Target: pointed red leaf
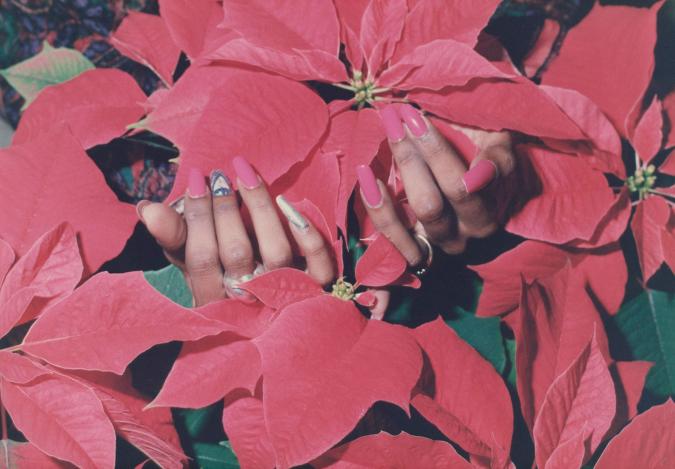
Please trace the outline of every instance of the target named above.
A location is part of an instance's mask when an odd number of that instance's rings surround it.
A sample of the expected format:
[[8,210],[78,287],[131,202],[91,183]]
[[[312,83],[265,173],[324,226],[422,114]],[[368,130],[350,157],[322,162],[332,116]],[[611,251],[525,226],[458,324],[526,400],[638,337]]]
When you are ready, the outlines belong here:
[[8,352],[4,350],[0,352],[0,377],[15,384],[26,384],[45,374],[52,373],[47,369],[32,359],[15,353]]
[[338,227],[346,234],[347,204],[357,182],[356,167],[360,165],[370,165],[385,138],[384,130],[377,112],[371,108],[358,111],[346,111],[336,116],[331,119],[329,133],[322,147],[327,152],[334,152],[338,154],[339,174],[339,191],[337,198],[336,218]]
[[218,38],[225,33],[221,30],[217,29],[217,25],[222,21],[223,16],[222,7],[217,0],[158,0],[160,14],[175,44],[192,59],[196,58]]
[[397,280],[404,272],[407,266],[407,262],[394,245],[385,236],[379,236],[371,243],[357,263],[355,271],[356,281],[361,285],[376,287],[385,286]]
[[659,172],[673,176],[675,176],[675,152],[671,152],[666,159],[658,168]]
[[653,365],[653,362],[639,361],[633,361],[629,362],[615,362],[610,367],[610,371],[614,380],[615,386],[617,393],[617,411],[609,434],[611,435],[616,433],[630,420],[637,415],[637,409],[638,403],[642,395],[647,374]]
[[402,38],[397,48],[393,61],[394,63],[401,57],[411,52],[418,47],[438,39],[451,39],[462,42],[472,48],[476,45],[478,35],[485,26],[499,4],[499,0],[423,0],[410,5],[411,10],[407,18]]
[[111,43],[123,54],[153,70],[167,86],[173,83],[173,74],[177,64],[180,53],[180,49],[174,42],[164,21],[158,16],[130,10],[110,39]]
[[276,309],[281,309],[289,304],[301,301],[308,298],[324,294],[323,288],[306,273],[297,269],[289,268],[283,268],[264,273],[240,285],[241,288],[256,296],[260,301],[269,306]]
[[0,179],[4,182],[0,187],[0,219],[13,221],[0,225],[0,236],[12,246],[20,257],[24,255],[35,241],[47,231],[59,223],[68,222],[76,230],[87,274],[96,271],[102,263],[117,255],[122,249],[137,222],[137,218],[133,205],[121,203],[106,184],[102,174],[69,132],[62,128],[22,145],[16,145],[0,151]]
[[[324,133],[328,120],[327,108],[320,98],[303,85],[280,77],[222,67],[191,67],[155,110],[138,125],[162,135],[172,141],[181,151],[181,164],[169,199],[182,195],[186,187],[187,169],[197,167],[207,174],[216,167],[231,175],[235,174],[231,165],[232,159],[239,155],[245,156],[268,184],[272,183],[296,163],[305,159]],[[273,147],[274,158],[269,157]]]
[[631,214],[632,210],[630,194],[627,188],[623,188],[598,224],[593,234],[589,240],[575,240],[566,244],[570,247],[575,248],[595,248],[618,242],[620,238],[626,230]]
[[[596,3],[588,15],[578,24],[570,30],[557,57],[551,63],[543,77],[544,84],[577,90],[591,99],[605,112],[622,136],[628,136],[625,121],[634,105],[641,100],[650,82],[654,66],[654,48],[656,41],[656,16],[663,2],[659,1],[649,8],[636,8],[632,6],[604,5]],[[617,74],[618,69],[623,73]]]
[[115,461],[115,433],[112,425],[105,413],[100,401],[92,390],[72,379],[62,375],[50,374],[23,385],[13,384],[4,380],[0,381],[0,389],[3,404],[11,416],[13,422],[32,444],[45,453],[53,457],[70,462],[81,468],[113,468]]
[[570,365],[552,384],[547,393],[534,425],[533,435],[535,446],[535,454],[537,466],[542,468],[547,466],[547,461],[555,461],[563,456],[558,453],[570,451],[565,446],[571,440],[578,437],[579,433],[583,434],[584,463],[598,446],[609,428],[615,413],[616,399],[612,380],[605,361],[593,336],[579,355]]
[[455,123],[491,130],[512,129],[531,135],[559,139],[584,140],[586,136],[549,96],[528,80],[522,79],[513,79],[509,81],[476,79],[463,87],[448,87],[439,91],[421,90],[414,90],[408,93],[408,98],[417,103],[426,110]]
[[261,355],[263,374],[263,399],[266,422],[279,467],[286,467],[306,463],[323,453],[349,433],[371,405],[378,401],[390,402],[407,410],[411,391],[419,376],[422,360],[419,348],[406,329],[379,321],[367,321],[352,303],[326,295],[289,305],[266,332],[255,340]]
[[256,348],[250,341],[228,332],[217,336],[207,337],[197,341],[185,343],[159,393],[150,405],[160,407],[202,408],[216,402],[235,389],[241,388],[253,392],[261,374],[259,353]]
[[440,39],[418,47],[407,55],[402,57],[392,66],[385,71],[377,82],[383,86],[401,89],[423,89],[438,90],[445,87],[466,85],[470,80],[477,78],[505,78],[509,76],[497,68],[466,44],[450,39]]
[[219,322],[223,332],[229,331],[246,338],[256,337],[268,328],[276,315],[276,310],[266,306],[259,302],[250,304],[234,299],[225,299],[220,301],[211,303],[193,310],[206,318]]
[[26,321],[32,319],[51,304],[57,302],[72,291],[81,279],[83,267],[75,234],[71,227],[64,223],[41,236],[24,256],[19,259],[7,275],[0,291],[0,337],[4,335],[21,320]]
[[0,459],[4,464],[2,467],[7,469],[15,467],[49,469],[64,469],[70,466],[65,463],[57,460],[48,456],[30,443],[22,443],[9,440],[0,440]]
[[615,202],[615,197],[603,174],[594,170],[582,159],[554,153],[537,147],[521,147],[527,154],[541,182],[541,193],[528,201],[523,208],[510,219],[506,226],[507,231],[528,238],[559,244],[578,239],[588,241],[594,235],[596,228]]
[[276,467],[275,456],[271,440],[266,427],[262,400],[256,397],[233,395],[225,400],[225,405],[222,418],[222,424],[242,469],[272,469]]
[[673,424],[675,417],[675,405],[671,399],[662,404],[651,408],[634,419],[618,436],[611,440],[596,464],[596,469],[625,469],[639,467],[668,467],[675,458],[675,428]]
[[381,432],[374,435],[364,436],[331,450],[316,460],[312,462],[312,466],[318,469],[353,469],[368,467],[399,469],[415,467],[431,469],[469,469],[473,466],[459,455],[451,445],[445,442],[402,433],[395,435]]
[[374,76],[383,64],[387,62],[394,52],[394,48],[400,38],[407,12],[406,0],[370,0],[361,19],[360,42],[364,52],[370,75]]
[[655,96],[650,105],[639,120],[631,138],[631,142],[638,156],[644,164],[648,164],[659,151],[662,147],[664,132],[663,108],[660,100]]
[[27,143],[42,135],[52,133],[54,128],[62,124],[67,125],[82,146],[87,149],[99,144],[103,144],[124,134],[127,126],[138,120],[144,113],[142,103],[146,100],[146,96],[131,75],[116,69],[95,69],[83,73],[75,78],[59,85],[51,86],[41,92],[23,114],[13,140],[15,144]]
[[353,69],[362,70],[365,58],[365,53],[360,38],[360,34],[363,15],[371,0],[334,0],[337,11],[340,24],[340,33],[341,41],[345,46],[345,53]]
[[451,440],[456,443],[473,456],[490,458],[493,448],[502,448],[508,454],[510,450],[513,422],[512,406],[509,394],[502,380],[490,363],[483,359],[478,352],[460,338],[455,332],[439,318],[415,329],[414,335],[428,359],[429,368],[427,372],[433,374],[430,379],[433,384],[429,385],[424,381],[411,402],[417,410]]
[[193,311],[181,307],[159,294],[145,281],[140,271],[123,274],[99,273],[68,297],[50,308],[35,322],[24,339],[22,350],[57,366],[65,368],[105,371],[122,374],[129,363],[139,354],[155,345],[175,340],[195,340],[221,332],[222,326]]
[[652,277],[661,266],[666,259],[666,254],[662,241],[662,237],[668,234],[663,232],[668,222],[671,215],[670,209],[666,201],[662,197],[652,196],[642,201],[636,208],[631,224],[632,231],[634,236],[643,277],[645,283]]
[[9,271],[15,260],[15,255],[13,250],[10,245],[1,239],[0,240],[0,284],[1,286],[6,275]]

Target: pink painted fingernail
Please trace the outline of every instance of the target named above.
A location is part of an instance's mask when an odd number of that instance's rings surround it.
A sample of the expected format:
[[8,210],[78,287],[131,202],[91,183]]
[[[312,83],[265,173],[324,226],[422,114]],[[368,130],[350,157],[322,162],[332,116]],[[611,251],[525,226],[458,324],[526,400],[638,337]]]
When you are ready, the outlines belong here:
[[391,142],[399,142],[405,137],[405,133],[401,119],[394,106],[392,105],[388,105],[378,111],[385,130],[385,132],[388,138]]
[[261,185],[261,180],[256,172],[247,160],[240,156],[236,156],[233,161],[233,166],[237,175],[237,176],[247,189],[254,189]]
[[420,112],[412,106],[408,104],[404,104],[399,109],[400,114],[411,133],[418,138],[423,136],[428,132],[428,127]]
[[199,169],[195,168],[191,168],[188,175],[188,194],[190,198],[199,198],[204,197],[207,193],[207,188],[204,175]]
[[361,165],[357,167],[357,174],[360,185],[360,188],[367,205],[372,208],[376,208],[382,204],[383,198],[378,184],[372,169],[366,165]]
[[485,187],[496,178],[497,172],[495,164],[488,160],[480,160],[477,164],[464,174],[463,179],[468,194],[474,193]]

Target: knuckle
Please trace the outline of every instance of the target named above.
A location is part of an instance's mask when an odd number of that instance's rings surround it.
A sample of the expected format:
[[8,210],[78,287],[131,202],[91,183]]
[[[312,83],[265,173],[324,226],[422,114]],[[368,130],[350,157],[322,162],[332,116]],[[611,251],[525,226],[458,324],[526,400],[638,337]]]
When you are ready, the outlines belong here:
[[415,163],[417,159],[417,153],[414,148],[407,147],[401,149],[395,154],[395,158],[397,163],[399,167],[403,167],[408,166]]
[[302,248],[305,257],[315,257],[321,255],[326,252],[326,248],[323,240],[319,237],[313,237],[304,242]]
[[430,160],[438,159],[442,158],[447,157],[448,148],[445,143],[441,136],[434,135],[430,133],[427,139],[424,139],[422,143],[424,148],[424,155]]
[[239,207],[236,200],[225,200],[214,203],[213,207],[213,211],[215,215],[224,215],[229,214],[233,212],[239,212]]
[[212,273],[218,270],[219,266],[219,262],[216,253],[203,252],[193,255],[186,259],[186,267],[191,276],[196,276],[203,275]]
[[376,230],[381,233],[385,234],[385,236],[389,237],[389,234],[395,226],[396,224],[395,220],[389,216],[385,216],[377,219],[373,221],[373,225]]
[[475,238],[485,238],[490,236],[495,233],[498,229],[498,225],[496,222],[492,221],[476,229],[472,230],[471,236]]
[[200,222],[210,219],[212,216],[211,210],[209,206],[201,205],[196,207],[190,207],[187,211],[186,209],[184,215],[187,223]]
[[461,178],[458,178],[445,189],[445,194],[449,201],[453,203],[458,203],[463,201],[469,197],[469,195],[467,192],[466,186]]
[[254,197],[248,200],[246,204],[251,211],[256,211],[260,212],[267,211],[271,210],[272,208],[271,202],[268,197]]
[[438,195],[425,195],[415,202],[413,209],[419,221],[423,224],[431,224],[440,220],[444,217],[444,204]]
[[444,243],[440,248],[447,254],[451,255],[455,255],[463,253],[466,249],[466,239],[460,238]]
[[220,254],[221,258],[228,269],[236,269],[248,267],[252,263],[253,255],[251,247],[243,242],[236,242],[223,247]]
[[275,257],[268,259],[265,265],[268,270],[273,270],[281,268],[290,266],[292,263],[292,259],[290,255],[284,256]]

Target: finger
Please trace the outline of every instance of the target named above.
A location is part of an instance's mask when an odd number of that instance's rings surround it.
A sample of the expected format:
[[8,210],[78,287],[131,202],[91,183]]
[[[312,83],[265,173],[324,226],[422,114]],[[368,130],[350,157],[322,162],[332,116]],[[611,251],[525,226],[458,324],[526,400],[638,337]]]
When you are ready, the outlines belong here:
[[515,170],[516,160],[513,150],[512,134],[506,131],[498,132],[490,131],[486,131],[479,129],[470,129],[463,127],[458,127],[459,130],[467,135],[480,149],[479,153],[471,163],[471,168],[476,167],[481,160],[488,160],[495,164],[494,178],[486,177],[481,181],[480,186],[475,190],[479,190],[488,185],[496,178],[508,176]]
[[191,281],[193,295],[197,306],[224,298],[223,273],[219,258],[217,238],[215,232],[211,198],[205,182],[205,178],[201,171],[193,168],[189,173],[188,188],[184,203],[184,213],[187,226],[186,255],[186,269]]
[[145,225],[150,233],[164,250],[172,262],[183,268],[184,254],[185,245],[187,234],[187,228],[184,219],[173,209],[160,203],[154,203],[145,200],[138,203],[136,207],[139,218]]
[[241,217],[240,210],[236,194],[232,189],[231,181],[219,170],[214,170],[210,176],[210,183],[212,198],[213,216],[218,248],[219,258],[227,277],[237,279],[252,273],[255,268],[253,250],[249,237]]
[[[400,112],[407,127],[416,130],[411,130],[414,142],[434,176],[438,186],[452,206],[458,220],[459,230],[463,235],[482,237],[493,232],[496,228],[495,215],[489,210],[481,197],[476,192],[473,182],[473,172],[467,172],[464,162],[448,142],[419,111],[408,105],[400,107]],[[478,171],[485,171],[481,167]]]
[[390,299],[390,291],[377,289],[372,291],[376,298],[376,303],[371,309],[371,319],[381,320],[384,318]]
[[409,129],[411,134],[406,138],[402,120],[395,108],[390,105],[380,110],[380,115],[387,133],[391,150],[399,170],[407,198],[411,208],[424,227],[430,238],[438,242],[454,237],[456,230],[456,225],[454,217],[446,201],[438,187],[429,167],[423,158],[419,150],[412,140],[413,135],[417,130]]
[[332,258],[321,233],[291,204],[280,194],[276,199],[277,204],[288,220],[292,235],[303,253],[307,266],[307,273],[322,286],[330,283],[334,280],[335,274]]
[[357,167],[357,175],[359,180],[361,197],[368,213],[377,231],[389,239],[406,259],[411,267],[417,265],[423,261],[423,254],[419,245],[400,220],[397,214],[392,201],[383,183],[376,179],[370,167],[363,165]]
[[291,247],[278,214],[269,194],[261,179],[249,163],[243,157],[236,157],[233,161],[233,165],[237,174],[239,191],[244,202],[248,208],[254,228],[257,239],[261,257],[266,270],[271,270],[292,265],[292,254]]

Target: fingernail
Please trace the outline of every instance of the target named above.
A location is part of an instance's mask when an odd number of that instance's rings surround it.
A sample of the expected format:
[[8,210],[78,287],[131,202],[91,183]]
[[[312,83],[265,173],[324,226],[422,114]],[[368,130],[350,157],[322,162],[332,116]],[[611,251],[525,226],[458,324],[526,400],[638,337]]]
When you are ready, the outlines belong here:
[[279,207],[290,223],[299,230],[304,232],[309,228],[309,224],[307,221],[296,208],[285,199],[281,194],[276,197],[276,202]]
[[488,185],[495,179],[497,172],[495,164],[488,160],[482,160],[464,174],[463,179],[468,194],[472,194],[480,190]]
[[210,182],[211,192],[215,197],[219,197],[226,196],[232,194],[231,182],[223,172],[219,170],[213,170],[210,176]]
[[240,156],[236,156],[233,161],[233,165],[238,178],[244,185],[248,189],[254,189],[261,185],[261,180],[258,175],[248,161],[244,158]]
[[372,169],[366,165],[361,165],[357,167],[357,174],[361,191],[368,206],[372,208],[377,208],[382,204],[383,198],[378,184]]
[[411,133],[418,138],[423,136],[427,133],[428,129],[427,125],[419,111],[409,104],[404,104],[399,109],[400,114]]
[[182,215],[184,212],[184,196],[183,198],[182,196],[177,199],[169,204],[169,207],[173,209],[178,213]]
[[188,175],[188,194],[190,198],[201,198],[207,195],[207,189],[204,176],[200,169],[195,168],[191,168]]
[[394,143],[401,141],[405,137],[405,133],[401,119],[394,106],[392,105],[388,105],[378,111],[381,119],[388,139]]
[[151,203],[150,201],[146,200],[142,200],[136,204],[136,209],[137,215],[140,221],[144,223],[145,223],[145,221],[143,217],[143,213],[142,213],[144,208]]

